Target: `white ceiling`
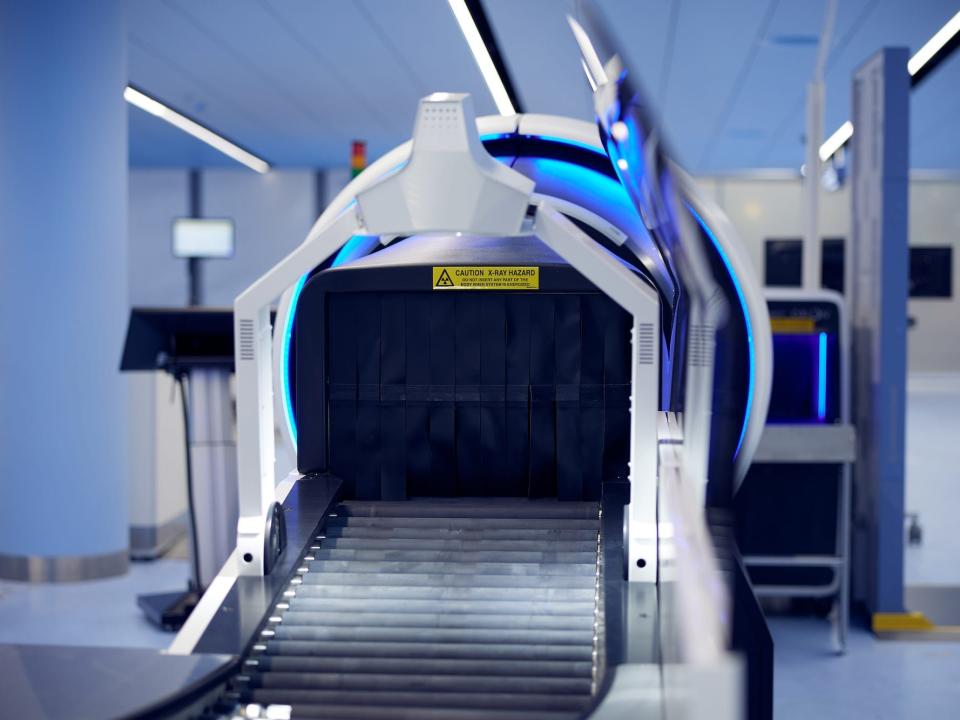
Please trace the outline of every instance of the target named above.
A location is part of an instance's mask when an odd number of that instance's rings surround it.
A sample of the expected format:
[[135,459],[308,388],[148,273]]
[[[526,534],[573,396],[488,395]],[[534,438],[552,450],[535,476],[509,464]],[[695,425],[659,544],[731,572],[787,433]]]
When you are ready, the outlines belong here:
[[[348,165],[351,139],[367,139],[371,159],[409,136],[417,98],[436,90],[472,92],[478,114],[494,113],[494,106],[445,0],[134,0],[129,3],[129,80],[279,166],[327,167]],[[695,173],[755,168],[797,168],[803,160],[804,88],[812,73],[825,0],[599,0],[621,46],[667,125],[670,140],[682,162]],[[525,110],[591,118],[589,93],[564,16],[574,8],[573,0],[483,0]],[[914,51],[958,9],[956,2],[944,0],[840,0],[827,77],[827,133],[849,117],[851,74],[858,65],[881,46],[902,45]],[[953,57],[914,91],[911,102],[911,166],[960,170],[960,57]],[[144,112],[130,108],[131,164],[142,166],[190,166],[229,165],[233,162]]]

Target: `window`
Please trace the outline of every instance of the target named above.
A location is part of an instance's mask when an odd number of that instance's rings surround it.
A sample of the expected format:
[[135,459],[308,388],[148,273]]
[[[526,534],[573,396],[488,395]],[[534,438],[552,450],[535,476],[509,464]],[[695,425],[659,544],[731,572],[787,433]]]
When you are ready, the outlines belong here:
[[910,271],[909,280],[909,296],[913,298],[952,298],[952,247],[943,246],[941,247],[911,247],[909,258]]
[[822,242],[821,265],[821,288],[834,290],[842,294],[844,290],[845,256],[845,238],[823,238]]
[[802,283],[802,239],[766,239],[765,244],[765,263],[764,282],[767,287],[800,287]]

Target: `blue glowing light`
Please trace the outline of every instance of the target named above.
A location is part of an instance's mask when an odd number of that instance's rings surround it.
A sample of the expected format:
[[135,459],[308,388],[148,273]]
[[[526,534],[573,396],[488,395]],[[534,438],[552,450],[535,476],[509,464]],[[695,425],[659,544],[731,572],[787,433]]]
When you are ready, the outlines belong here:
[[531,137],[542,141],[574,147],[590,151],[601,156],[606,156],[606,153],[600,148],[596,146],[567,138],[544,135],[537,135],[535,136],[509,133],[497,133],[493,134],[485,134],[480,137],[481,142],[486,142],[505,139]]
[[[283,409],[294,450],[297,450],[297,428],[292,399],[290,376],[290,349],[295,316],[300,296],[310,273],[306,273],[300,278],[294,288],[283,336],[281,384]],[[352,236],[340,250],[332,263],[332,267],[337,267],[354,259],[358,251],[369,238],[365,236]]]
[[342,247],[333,261],[330,267],[338,267],[345,263],[355,259],[355,254],[362,246],[369,236],[356,235],[350,238]]
[[820,421],[825,420],[826,414],[827,386],[827,333],[819,332],[818,356],[817,415]]
[[746,407],[743,421],[734,457],[738,456],[747,430],[755,389],[755,353],[752,327],[749,312],[744,293],[728,257],[714,234],[691,205],[687,204],[689,210],[712,242],[728,272],[735,289],[742,311],[746,328],[749,360],[748,389]]
[[[523,158],[543,172],[542,183],[548,186],[552,180],[564,186],[602,198],[605,203],[614,203],[619,210],[635,214],[630,198],[620,181],[595,170],[561,160],[549,158]],[[549,186],[545,191],[549,193]]]
[[306,273],[298,281],[294,288],[283,336],[283,341],[281,357],[282,369],[281,375],[282,385],[282,398],[286,420],[295,451],[297,447],[297,427],[294,415],[289,377],[290,367],[289,363],[292,334],[297,306],[303,288],[310,274]]

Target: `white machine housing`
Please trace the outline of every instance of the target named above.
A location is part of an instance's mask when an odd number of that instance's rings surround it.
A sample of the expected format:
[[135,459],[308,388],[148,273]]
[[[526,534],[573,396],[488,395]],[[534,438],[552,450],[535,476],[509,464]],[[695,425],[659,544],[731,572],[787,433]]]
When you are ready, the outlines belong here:
[[538,200],[532,222],[526,219],[526,210],[531,205],[534,181],[497,162],[482,148],[469,95],[436,93],[420,101],[413,141],[388,154],[355,180],[315,224],[304,243],[236,299],[235,312],[238,424],[238,472],[240,507],[237,550],[238,574],[263,574],[265,565],[267,519],[275,501],[273,365],[269,304],[356,235],[375,235],[388,242],[398,235],[454,232],[478,235],[516,236],[532,232],[633,316],[630,473],[631,501],[628,508],[630,580],[652,582],[657,578],[656,545],[657,531],[656,506],[658,394],[648,389],[657,387],[659,379],[659,297],[648,284],[594,242],[545,198]]

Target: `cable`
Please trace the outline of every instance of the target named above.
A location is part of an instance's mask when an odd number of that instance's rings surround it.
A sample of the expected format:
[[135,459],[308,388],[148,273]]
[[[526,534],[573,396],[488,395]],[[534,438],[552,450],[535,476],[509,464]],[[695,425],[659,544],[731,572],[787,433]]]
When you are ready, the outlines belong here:
[[200,563],[196,516],[194,503],[193,478],[190,444],[190,427],[187,390],[184,380],[186,373],[179,371],[174,375],[181,392],[184,427],[187,493],[187,501],[192,550],[193,590],[199,594],[203,592],[200,580]]

